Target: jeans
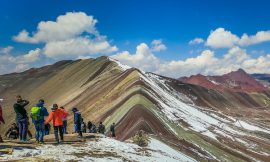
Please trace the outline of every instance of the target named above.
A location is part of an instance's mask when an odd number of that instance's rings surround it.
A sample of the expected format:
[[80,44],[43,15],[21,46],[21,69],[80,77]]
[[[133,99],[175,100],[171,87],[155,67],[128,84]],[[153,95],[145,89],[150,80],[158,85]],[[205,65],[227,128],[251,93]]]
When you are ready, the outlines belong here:
[[46,124],[45,127],[44,135],[49,135],[50,133],[50,124]]
[[66,134],[67,134],[67,120],[63,120],[63,133]]
[[62,127],[64,126],[60,125],[62,126],[54,126],[54,128],[55,140],[58,144],[59,142],[59,138],[58,133],[59,131],[60,138],[62,142],[64,138],[63,135],[63,128]]
[[27,119],[22,119],[18,121],[19,133],[19,139],[22,140],[26,140],[26,138],[28,130],[28,123]]
[[43,122],[40,122],[38,123],[33,124],[35,125],[36,133],[36,141],[44,142],[43,141],[45,127]]
[[76,134],[77,132],[79,136],[82,136],[81,125],[79,122],[78,124],[74,124],[75,132]]

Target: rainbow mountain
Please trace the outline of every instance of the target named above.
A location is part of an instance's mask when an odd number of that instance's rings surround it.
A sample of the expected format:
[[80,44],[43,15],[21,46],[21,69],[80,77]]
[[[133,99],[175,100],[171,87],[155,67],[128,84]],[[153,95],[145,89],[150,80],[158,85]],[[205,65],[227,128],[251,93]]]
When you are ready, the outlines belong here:
[[[233,161],[238,162],[245,161],[270,161],[270,91],[266,89],[262,91],[250,92],[220,91],[216,89],[209,89],[201,86],[183,82],[179,80],[162,76],[152,73],[144,72],[138,69],[126,66],[115,60],[105,56],[94,59],[85,59],[73,61],[61,61],[54,64],[38,68],[33,68],[21,73],[13,73],[0,76],[0,96],[6,100],[3,104],[4,110],[4,118],[7,124],[1,125],[0,132],[6,131],[9,125],[14,122],[15,116],[12,106],[15,101],[16,94],[19,94],[31,102],[27,109],[29,113],[31,107],[41,98],[45,99],[47,108],[49,108],[54,103],[63,106],[69,111],[75,106],[80,110],[85,121],[91,121],[95,123],[103,121],[108,131],[109,126],[115,121],[116,127],[117,140],[124,141],[131,137],[139,130],[143,130],[151,134],[157,139],[169,145],[174,149],[191,158],[197,161]],[[73,127],[72,122],[72,115],[69,118],[69,132],[72,132]]]

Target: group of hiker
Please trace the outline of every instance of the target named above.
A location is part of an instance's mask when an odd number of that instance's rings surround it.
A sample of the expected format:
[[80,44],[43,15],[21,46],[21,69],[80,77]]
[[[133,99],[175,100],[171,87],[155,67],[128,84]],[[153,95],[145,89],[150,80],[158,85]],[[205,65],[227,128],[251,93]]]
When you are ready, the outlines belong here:
[[[54,130],[55,140],[57,144],[61,143],[64,139],[64,134],[68,134],[67,129],[67,119],[70,114],[66,111],[64,107],[60,106],[59,108],[57,104],[53,104],[50,114],[45,106],[45,101],[41,98],[36,105],[31,108],[30,118],[31,118],[35,128],[35,132],[36,142],[40,144],[44,144],[44,136],[49,134],[51,125],[50,124],[51,121]],[[29,124],[29,119],[28,114],[25,108],[29,103],[29,101],[25,100],[18,94],[16,103],[13,106],[16,116],[16,123],[13,123],[6,133],[5,136],[11,139],[18,139],[23,142],[28,140],[27,135],[32,138],[31,132],[28,129]],[[72,112],[74,117],[74,128],[75,132],[73,133],[78,133],[78,138],[81,138],[83,135],[83,133],[98,133],[105,134],[106,130],[102,122],[100,122],[98,128],[90,121],[86,124],[84,121],[80,112],[77,108],[72,108]],[[115,138],[115,123],[113,123],[110,128],[111,136]],[[2,108],[0,103],[0,124],[4,122],[2,115]]]

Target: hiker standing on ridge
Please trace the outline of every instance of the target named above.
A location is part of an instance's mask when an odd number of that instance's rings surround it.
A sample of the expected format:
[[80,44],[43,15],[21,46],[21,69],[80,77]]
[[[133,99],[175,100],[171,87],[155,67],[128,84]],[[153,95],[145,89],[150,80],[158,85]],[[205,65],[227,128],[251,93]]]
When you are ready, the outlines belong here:
[[[63,122],[62,118],[64,115],[68,115],[61,109],[58,109],[58,105],[57,104],[53,104],[53,107],[51,108],[52,112],[50,112],[49,117],[46,121],[45,124],[47,124],[51,121],[52,121],[54,129],[55,138],[56,144],[58,144],[64,140],[63,131]],[[58,132],[60,136],[60,142],[59,139]]]
[[74,114],[74,123],[75,133],[78,133],[78,137],[81,138],[82,136],[81,123],[82,125],[81,121],[82,123],[82,119],[80,111],[76,108],[73,108],[72,111]]
[[17,124],[19,128],[19,137],[20,141],[27,141],[26,136],[27,136],[28,128],[28,120],[27,111],[25,109],[25,105],[26,107],[29,103],[29,101],[25,100],[24,101],[20,95],[17,96],[17,101],[13,106],[14,110],[16,114],[16,120],[18,124]]
[[[1,103],[2,101],[3,103],[3,99],[0,99],[0,125],[2,121],[3,124],[5,124],[5,122],[3,118],[2,108]],[[1,135],[0,136],[0,142],[3,142]]]
[[116,137],[115,132],[115,123],[114,123],[110,126],[111,136],[111,137],[115,138]]
[[101,121],[98,128],[98,132],[101,134],[105,134],[105,127]]
[[67,134],[67,117],[69,114],[64,108],[63,106],[59,107],[63,110],[62,111],[66,112],[65,113],[62,119],[63,121],[63,133],[66,134]]
[[40,99],[38,103],[37,103],[35,107],[32,107],[31,111],[31,115],[32,121],[35,126],[36,134],[36,143],[44,144],[42,143],[44,143],[43,139],[45,131],[44,118],[44,117],[49,115],[47,110],[44,106],[45,101],[42,99]]

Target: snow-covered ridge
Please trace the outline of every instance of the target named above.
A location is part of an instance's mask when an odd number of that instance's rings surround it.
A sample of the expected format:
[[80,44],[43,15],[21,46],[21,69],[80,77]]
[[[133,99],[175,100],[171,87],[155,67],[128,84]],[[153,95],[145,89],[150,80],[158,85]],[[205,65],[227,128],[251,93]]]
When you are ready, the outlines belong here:
[[199,132],[211,138],[216,139],[217,136],[229,137],[236,140],[234,136],[235,135],[239,136],[244,135],[251,135],[247,133],[250,131],[258,131],[270,134],[270,130],[265,128],[261,128],[257,126],[248,123],[244,121],[233,118],[234,117],[223,118],[215,114],[218,113],[202,111],[202,108],[193,104],[191,100],[185,95],[178,92],[168,85],[166,79],[157,75],[150,73],[145,73],[141,75],[142,80],[149,85],[155,93],[149,91],[150,95],[153,96],[158,103],[166,117],[173,121],[177,123],[181,119],[188,123],[194,131]]
[[117,60],[110,57],[109,56],[109,60],[114,62],[117,63],[120,68],[122,68],[123,71],[130,69],[131,67],[127,65],[123,64]]

